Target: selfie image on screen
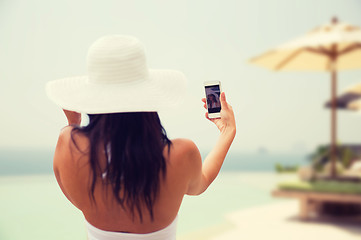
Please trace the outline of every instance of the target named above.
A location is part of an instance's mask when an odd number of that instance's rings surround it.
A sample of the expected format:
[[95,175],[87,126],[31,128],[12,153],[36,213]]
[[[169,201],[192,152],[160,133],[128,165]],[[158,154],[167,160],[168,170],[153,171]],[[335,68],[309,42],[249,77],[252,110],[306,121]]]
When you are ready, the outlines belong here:
[[205,91],[206,91],[207,103],[208,111],[209,113],[213,113],[220,112],[221,108],[220,99],[219,100],[220,94],[220,90],[218,85],[214,85],[216,86],[206,86]]

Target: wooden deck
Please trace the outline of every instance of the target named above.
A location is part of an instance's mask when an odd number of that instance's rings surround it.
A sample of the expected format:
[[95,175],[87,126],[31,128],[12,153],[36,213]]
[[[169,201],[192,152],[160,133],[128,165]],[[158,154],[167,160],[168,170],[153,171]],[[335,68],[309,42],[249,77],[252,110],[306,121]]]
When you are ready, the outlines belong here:
[[355,194],[349,194],[331,193],[309,192],[305,191],[289,190],[275,190],[272,192],[272,196],[277,197],[292,198],[296,198],[300,200],[300,206],[299,217],[304,220],[307,220],[311,214],[318,214],[320,209],[321,204],[325,202],[342,203],[352,203],[361,204],[361,195]]

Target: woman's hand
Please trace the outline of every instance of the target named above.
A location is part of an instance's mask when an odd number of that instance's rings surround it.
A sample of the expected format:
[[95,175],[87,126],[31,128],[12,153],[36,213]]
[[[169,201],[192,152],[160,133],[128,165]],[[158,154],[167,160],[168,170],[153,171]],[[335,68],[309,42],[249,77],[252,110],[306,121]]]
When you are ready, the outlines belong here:
[[[230,133],[235,134],[236,130],[236,126],[234,114],[232,107],[226,100],[225,94],[226,93],[222,92],[220,97],[221,107],[220,118],[210,119],[208,116],[208,112],[206,112],[206,118],[211,121],[217,126],[221,133]],[[206,100],[204,97],[202,100],[204,104],[204,108],[207,109],[206,104]]]
[[71,111],[64,109],[63,110],[64,112],[68,121],[68,124],[71,125],[80,125],[81,121],[81,114],[77,112]]

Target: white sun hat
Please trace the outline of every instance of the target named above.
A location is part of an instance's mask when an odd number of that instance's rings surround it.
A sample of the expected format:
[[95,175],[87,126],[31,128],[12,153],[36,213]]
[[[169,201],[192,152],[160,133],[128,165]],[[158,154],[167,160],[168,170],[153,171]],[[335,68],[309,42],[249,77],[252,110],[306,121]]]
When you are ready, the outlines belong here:
[[186,85],[186,79],[183,73],[173,70],[162,70],[148,69],[146,61],[144,47],[140,41],[133,37],[121,35],[109,35],[101,38],[94,42],[89,49],[87,59],[88,76],[73,77],[50,81],[46,86],[46,90],[48,97],[61,107],[68,110],[84,113],[94,114],[124,112],[146,112],[157,111],[178,105],[185,95]]

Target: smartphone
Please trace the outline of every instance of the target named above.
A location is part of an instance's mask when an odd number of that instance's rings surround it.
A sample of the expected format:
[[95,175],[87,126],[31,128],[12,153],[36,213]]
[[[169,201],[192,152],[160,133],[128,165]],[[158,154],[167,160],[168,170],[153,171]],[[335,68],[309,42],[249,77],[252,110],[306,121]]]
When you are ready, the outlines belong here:
[[209,118],[220,118],[221,105],[220,101],[221,87],[221,82],[219,81],[206,81],[204,83],[206,98],[206,104]]

